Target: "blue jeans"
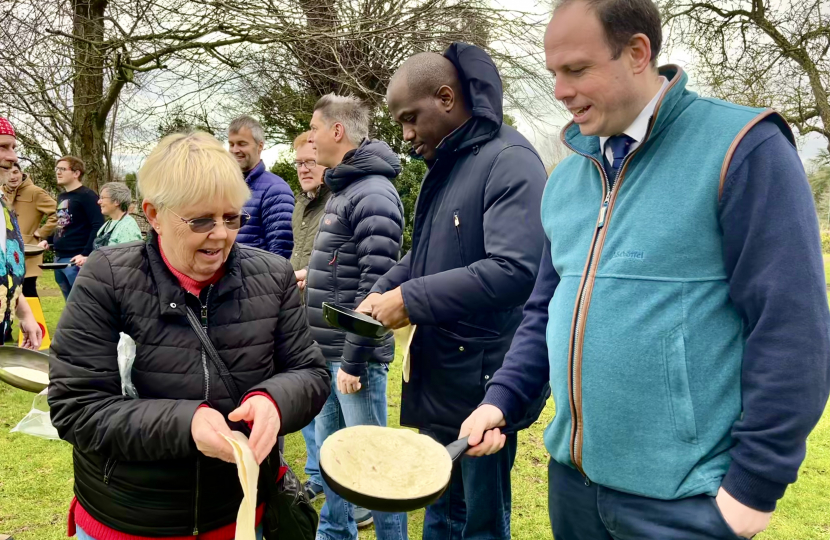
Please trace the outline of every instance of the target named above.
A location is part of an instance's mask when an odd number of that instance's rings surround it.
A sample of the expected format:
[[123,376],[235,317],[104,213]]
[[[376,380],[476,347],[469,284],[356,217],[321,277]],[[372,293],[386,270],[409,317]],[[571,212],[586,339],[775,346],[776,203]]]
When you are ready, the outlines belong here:
[[[71,265],[61,270],[54,270],[55,275],[55,279],[63,295],[65,300],[67,299],[77,276],[80,270],[78,266]],[[71,257],[61,257],[54,260],[55,263],[68,263],[71,261]]]
[[621,492],[595,484],[586,487],[584,477],[574,469],[550,459],[548,476],[549,484],[549,515],[553,534],[557,540],[661,540],[665,539],[688,540],[737,540],[741,538],[734,533],[724,519],[713,497],[705,494],[676,500],[659,500]]
[[515,459],[517,444],[516,434],[507,436],[505,447],[499,452],[493,455],[475,458],[464,456],[454,465],[449,488],[438,501],[426,508],[423,531],[423,540],[510,540],[511,494],[510,474]]
[[[387,426],[387,406],[386,393],[388,366],[384,364],[369,363],[367,367],[367,374],[361,379],[362,389],[354,394],[341,394],[337,388],[336,381],[340,363],[332,361],[329,365],[332,383],[332,391],[320,414],[315,418],[316,428],[315,438],[319,448],[328,436],[343,428],[359,425]],[[323,482],[326,499],[320,514],[320,519],[316,540],[355,540],[359,537],[353,514],[353,506],[331,490],[327,484]],[[407,527],[407,517],[405,513],[391,513],[372,511],[377,540],[408,540]]]
[[[79,527],[76,527],[76,536],[77,540],[97,540],[89,535]],[[256,528],[256,540],[263,540],[263,528],[261,525]],[[198,540],[198,537],[194,537],[194,540]]]
[[313,419],[311,423],[301,430],[306,445],[307,457],[305,467],[305,472],[310,482],[318,486],[323,486],[323,481],[319,470],[318,455],[318,448],[315,435],[316,427],[316,423]]

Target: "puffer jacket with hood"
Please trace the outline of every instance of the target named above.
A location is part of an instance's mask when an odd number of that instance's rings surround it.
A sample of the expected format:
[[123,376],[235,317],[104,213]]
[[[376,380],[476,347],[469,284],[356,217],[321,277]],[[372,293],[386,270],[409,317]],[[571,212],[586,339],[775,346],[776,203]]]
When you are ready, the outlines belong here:
[[[448,443],[456,438],[461,424],[483,400],[485,386],[502,363],[522,316],[522,307],[533,289],[545,239],[540,217],[540,202],[546,179],[544,167],[532,145],[512,127],[503,124],[502,85],[495,63],[481,48],[456,42],[444,54],[457,70],[472,118],[443,139],[424,179],[415,211],[412,249],[399,264],[378,281],[373,291],[382,293],[400,286],[411,323],[418,325],[411,348],[411,380],[402,387],[401,424],[423,429]],[[533,422],[544,404],[544,395],[540,397],[520,429]]]
[[394,340],[391,334],[382,341],[370,340],[330,327],[323,318],[322,302],[333,302],[353,309],[367,296],[377,280],[396,264],[401,245],[403,228],[403,207],[399,196],[391,181],[401,171],[400,160],[387,144],[376,140],[364,140],[358,148],[346,154],[339,165],[326,171],[325,182],[333,194],[326,207],[309,262],[307,280],[307,299],[308,316],[312,336],[318,344],[329,362],[342,362],[341,369],[354,376],[363,376],[367,362],[390,363],[394,356]]

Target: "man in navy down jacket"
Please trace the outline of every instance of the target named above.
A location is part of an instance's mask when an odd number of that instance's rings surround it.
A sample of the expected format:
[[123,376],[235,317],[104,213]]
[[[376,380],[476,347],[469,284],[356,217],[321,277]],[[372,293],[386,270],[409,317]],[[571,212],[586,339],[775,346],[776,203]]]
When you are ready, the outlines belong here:
[[[370,292],[377,279],[396,264],[403,234],[403,206],[392,181],[401,171],[399,158],[385,142],[368,139],[370,109],[356,97],[327,94],[315,104],[308,140],[317,151],[317,163],[328,168],[323,179],[332,193],[324,211],[308,265],[306,293],[306,304],[311,335],[323,351],[332,379],[332,391],[323,409],[315,419],[315,436],[318,446],[339,429],[360,425],[387,426],[387,382],[388,364],[394,357],[394,340],[391,334],[377,341],[365,338],[330,327],[322,316],[322,304],[329,301],[352,309]],[[331,490],[324,480],[325,503],[321,510],[316,540],[357,540],[357,529],[352,506]],[[407,540],[407,518],[405,513],[372,512],[377,540]]]

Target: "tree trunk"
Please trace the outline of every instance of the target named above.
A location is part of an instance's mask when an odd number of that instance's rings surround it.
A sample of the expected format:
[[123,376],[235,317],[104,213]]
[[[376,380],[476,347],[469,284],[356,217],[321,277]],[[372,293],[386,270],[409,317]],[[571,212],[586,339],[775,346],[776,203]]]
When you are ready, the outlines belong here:
[[73,45],[74,59],[73,108],[71,148],[72,153],[84,161],[86,168],[84,184],[97,192],[99,182],[106,177],[104,162],[106,118],[98,118],[99,107],[104,97],[104,57],[98,46],[104,39],[104,27],[103,18],[107,5],[107,0],[72,0],[74,11],[74,19],[73,34],[75,38]]

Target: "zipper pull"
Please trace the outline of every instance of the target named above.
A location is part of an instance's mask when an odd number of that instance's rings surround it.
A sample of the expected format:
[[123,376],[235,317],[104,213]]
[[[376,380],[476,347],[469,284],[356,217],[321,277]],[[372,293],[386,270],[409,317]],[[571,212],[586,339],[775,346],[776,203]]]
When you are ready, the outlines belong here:
[[606,216],[609,204],[610,196],[611,192],[609,191],[604,200],[602,204],[600,212],[599,221],[596,228],[601,228],[605,225]]
[[202,305],[201,308],[201,318],[202,326],[207,328],[208,312],[207,305]]
[[460,222],[457,211],[455,214],[454,212],[454,224],[457,229],[460,225]]

